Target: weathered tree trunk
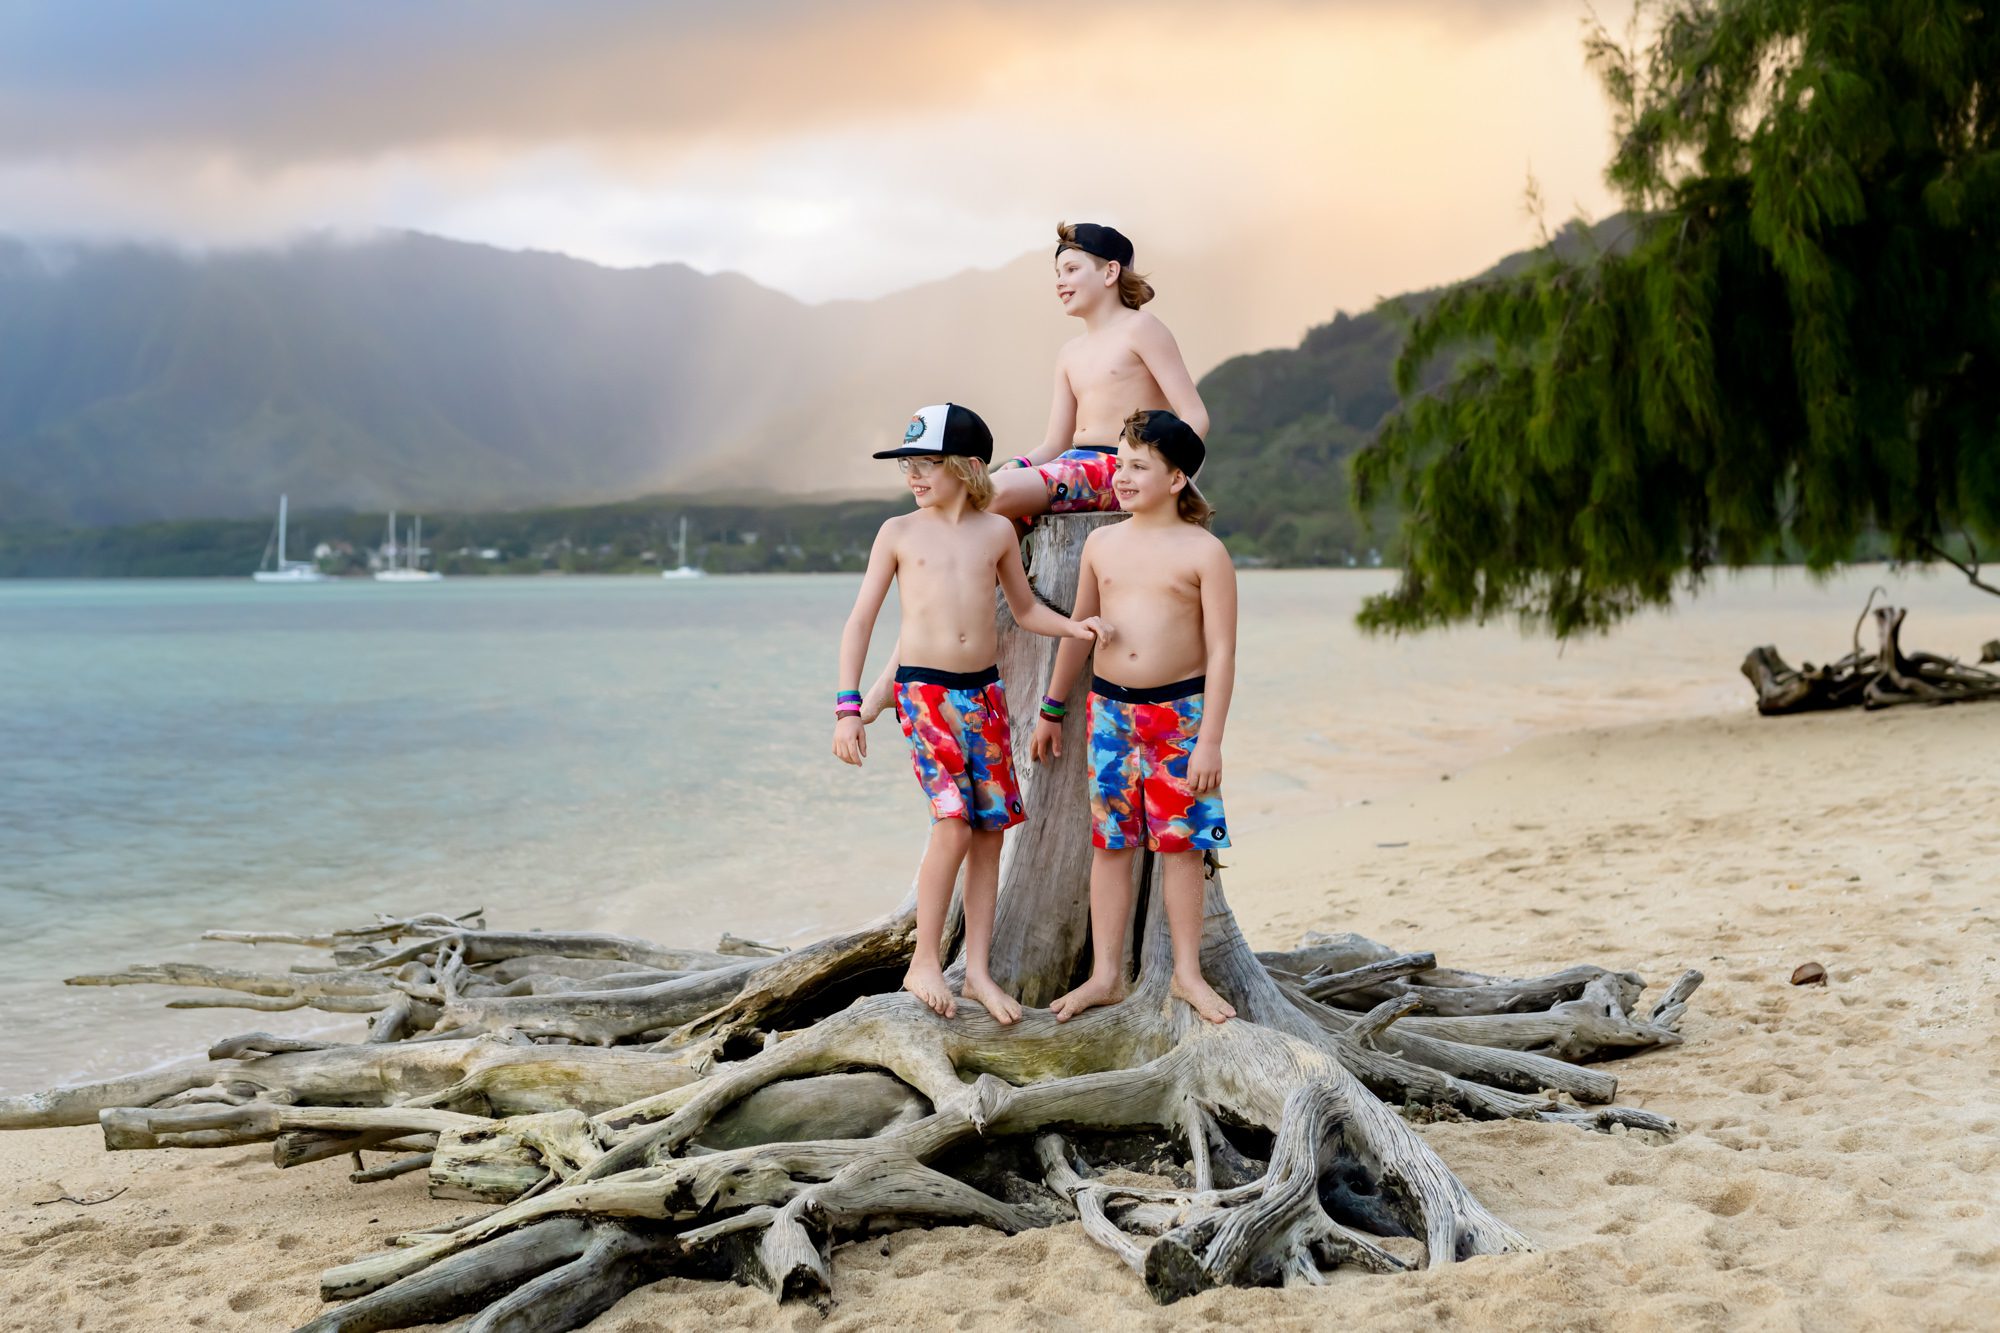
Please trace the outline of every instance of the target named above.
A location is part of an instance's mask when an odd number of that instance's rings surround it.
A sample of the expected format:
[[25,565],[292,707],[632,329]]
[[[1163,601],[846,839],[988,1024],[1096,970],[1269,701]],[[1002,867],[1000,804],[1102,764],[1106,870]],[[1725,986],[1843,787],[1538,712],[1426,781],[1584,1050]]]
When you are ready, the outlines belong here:
[[[1002,598],[999,605],[1001,671],[1013,725],[1014,762],[1030,821],[1010,832],[1002,854],[999,897],[991,953],[992,975],[1026,1005],[1044,1006],[1070,988],[1088,933],[1088,884],[1092,852],[1089,838],[1087,721],[1084,704],[1089,690],[1088,672],[1081,673],[1067,697],[1060,758],[1040,765],[1030,760],[1029,745],[1059,641],[1020,631]],[[1036,524],[1022,545],[1036,596],[1066,614],[1074,608],[1083,541],[1091,530],[1125,518],[1122,514],[1076,515]]]
[[[1392,1109],[1672,1133],[1664,1115],[1615,1105],[1616,1078],[1578,1063],[1670,1044],[1701,974],[1686,972],[1642,1015],[1640,977],[1590,966],[1520,980],[1468,972],[1356,936],[1312,935],[1285,953],[1253,953],[1214,878],[1206,894],[1202,968],[1242,1017],[1211,1026],[1171,995],[1169,942],[1154,857],[1137,857],[1137,983],[1126,1001],[1059,1023],[1040,1005],[1066,986],[1085,955],[1089,853],[1081,708],[1072,710],[1061,764],[1032,766],[1025,750],[1053,646],[1004,622],[1002,654],[1030,823],[1011,837],[1003,868],[994,969],[1031,1007],[1006,1028],[969,1003],[948,1021],[893,987],[912,944],[908,912],[787,954],[732,939],[719,951],[677,950],[619,936],[490,932],[478,915],[416,917],[335,933],[217,932],[211,938],[330,951],[330,965],[261,974],[163,964],[75,982],[196,986],[211,1003],[371,1012],[367,1040],[344,1044],[251,1034],[216,1045],[205,1063],[0,1101],[0,1128],[101,1121],[108,1148],[199,1147],[270,1141],[280,1166],[367,1151],[389,1156],[351,1173],[357,1184],[423,1170],[434,1196],[492,1205],[325,1273],[315,1333],[394,1328],[470,1315],[469,1329],[572,1329],[659,1275],[732,1276],[784,1300],[828,1297],[833,1246],[861,1232],[950,1221],[1017,1230],[1075,1217],[1162,1302],[1225,1283],[1317,1282],[1342,1265],[1380,1273],[1532,1248],[1529,1238],[1492,1215]],[[1088,518],[1043,522],[1028,543],[1038,594],[1067,609]],[[1004,1201],[980,1184],[1012,1180]]]

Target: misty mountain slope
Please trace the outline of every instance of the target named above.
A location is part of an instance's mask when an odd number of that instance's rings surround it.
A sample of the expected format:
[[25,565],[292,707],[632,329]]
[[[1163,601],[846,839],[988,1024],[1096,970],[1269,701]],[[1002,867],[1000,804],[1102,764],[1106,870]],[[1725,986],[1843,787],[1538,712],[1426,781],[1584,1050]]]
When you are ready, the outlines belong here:
[[[461,511],[608,500],[671,489],[787,495],[894,491],[894,478],[869,458],[918,405],[951,398],[987,418],[1003,456],[1042,440],[1055,351],[1081,328],[1054,303],[1048,254],[1034,252],[996,270],[969,271],[871,300],[807,305],[734,274],[704,275],[679,264],[616,270],[573,259],[398,233],[366,240],[194,255],[137,246],[32,247],[0,238],[0,523],[88,524],[268,514],[282,490],[302,509]],[[1395,329],[1373,313],[1318,327],[1298,347],[1234,358],[1203,380],[1214,420],[1215,477],[1232,524],[1264,525],[1301,506],[1320,546],[1346,532],[1341,461],[1386,409]],[[1232,266],[1162,257],[1145,263],[1162,291],[1152,309],[1170,324],[1197,375],[1227,354],[1272,340],[1232,287]]]

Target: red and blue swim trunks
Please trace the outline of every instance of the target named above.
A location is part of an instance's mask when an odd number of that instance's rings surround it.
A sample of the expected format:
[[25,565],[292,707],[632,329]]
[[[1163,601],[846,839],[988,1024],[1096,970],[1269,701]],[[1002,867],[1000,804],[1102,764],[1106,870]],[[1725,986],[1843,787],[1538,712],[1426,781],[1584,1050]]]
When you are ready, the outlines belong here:
[[913,769],[930,802],[933,819],[963,818],[974,830],[1001,831],[1026,819],[1014,771],[1007,703],[996,667],[969,674],[902,665],[896,675],[895,705],[899,722],[912,747]]
[[1087,446],[1072,449],[1036,469],[1043,481],[1048,496],[1048,513],[1117,511],[1120,507],[1112,487],[1117,462],[1115,446]]
[[1168,853],[1230,846],[1223,807],[1218,791],[1196,796],[1188,786],[1188,765],[1200,731],[1205,680],[1201,676],[1159,687],[1123,687],[1094,676],[1089,701],[1090,796],[1093,846],[1109,850],[1145,848]]

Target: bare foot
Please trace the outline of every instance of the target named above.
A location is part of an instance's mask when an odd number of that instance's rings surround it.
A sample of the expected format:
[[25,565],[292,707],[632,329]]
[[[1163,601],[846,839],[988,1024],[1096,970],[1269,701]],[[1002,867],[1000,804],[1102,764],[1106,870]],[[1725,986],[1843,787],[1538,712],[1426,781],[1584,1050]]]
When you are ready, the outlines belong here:
[[1176,972],[1171,985],[1172,994],[1190,1004],[1201,1017],[1212,1023],[1219,1024],[1237,1016],[1237,1011],[1224,999],[1199,974],[1186,981]]
[[938,1014],[948,1018],[955,1017],[955,1001],[940,967],[935,964],[924,965],[913,963],[908,970],[903,981],[903,989],[915,995]]
[[974,978],[969,972],[962,990],[965,997],[978,1003],[1001,1025],[1011,1025],[1019,1020],[1022,1011],[1020,1004],[988,976]]
[[1059,1021],[1065,1022],[1088,1008],[1119,1003],[1126,995],[1119,979],[1100,979],[1094,976],[1082,985],[1054,1001],[1050,1008]]

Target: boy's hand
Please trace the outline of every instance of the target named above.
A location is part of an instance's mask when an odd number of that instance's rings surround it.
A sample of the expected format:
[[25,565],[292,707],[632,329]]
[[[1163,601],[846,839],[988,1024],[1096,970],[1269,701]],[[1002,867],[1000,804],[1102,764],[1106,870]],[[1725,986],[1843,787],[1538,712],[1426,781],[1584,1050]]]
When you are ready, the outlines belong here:
[[1061,725],[1046,718],[1038,718],[1032,735],[1030,749],[1031,761],[1044,762],[1061,755]]
[[837,720],[832,743],[833,754],[842,761],[860,767],[866,754],[866,740],[864,728],[860,718],[848,716]]
[[1204,739],[1198,740],[1190,758],[1188,772],[1189,790],[1196,795],[1202,795],[1217,789],[1221,781],[1222,764],[1219,745],[1214,745]]
[[1100,643],[1110,643],[1114,635],[1113,629],[1096,615],[1072,622],[1076,627],[1071,637],[1090,640]]

